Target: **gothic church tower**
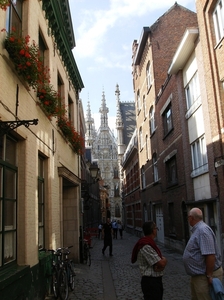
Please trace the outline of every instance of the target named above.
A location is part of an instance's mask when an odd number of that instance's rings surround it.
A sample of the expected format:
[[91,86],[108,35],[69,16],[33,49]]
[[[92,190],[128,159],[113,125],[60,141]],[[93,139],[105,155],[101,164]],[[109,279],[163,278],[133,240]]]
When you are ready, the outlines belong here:
[[[92,158],[93,162],[97,162],[104,184],[108,188],[109,194],[109,198],[107,210],[108,217],[118,220],[121,219],[121,211],[122,205],[119,190],[120,192],[119,183],[119,168],[117,148],[117,143],[115,138],[108,124],[108,114],[109,110],[106,105],[106,101],[104,91],[102,95],[101,106],[99,110],[101,123],[99,128],[95,136],[89,135],[88,128],[91,128],[92,124],[91,117],[87,114],[86,118],[87,132],[86,140],[88,144],[88,146],[92,145]],[[88,103],[88,112],[90,112],[90,108]]]

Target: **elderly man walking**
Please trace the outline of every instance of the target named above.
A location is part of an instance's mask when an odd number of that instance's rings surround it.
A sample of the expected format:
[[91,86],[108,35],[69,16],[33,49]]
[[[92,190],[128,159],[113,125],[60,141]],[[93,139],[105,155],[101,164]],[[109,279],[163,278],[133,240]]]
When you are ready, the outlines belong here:
[[217,243],[215,235],[213,231],[207,224],[203,222],[203,215],[202,211],[198,208],[194,208],[189,211],[188,218],[189,225],[192,227],[191,230],[192,234],[188,242],[183,255],[183,260],[185,269],[187,274],[191,276],[191,300],[212,300],[209,292],[210,286],[212,283],[212,278],[214,277],[219,278],[222,282],[223,273],[221,255]]

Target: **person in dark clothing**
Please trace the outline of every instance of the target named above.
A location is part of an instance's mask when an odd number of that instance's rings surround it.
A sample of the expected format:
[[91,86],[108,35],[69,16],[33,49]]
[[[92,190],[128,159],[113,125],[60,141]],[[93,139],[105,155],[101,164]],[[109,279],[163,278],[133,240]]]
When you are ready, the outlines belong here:
[[109,218],[107,218],[107,222],[103,225],[102,232],[102,237],[104,240],[104,246],[102,250],[102,254],[104,255],[106,249],[109,245],[109,252],[110,256],[113,256],[112,251],[112,237],[113,231],[111,223]]

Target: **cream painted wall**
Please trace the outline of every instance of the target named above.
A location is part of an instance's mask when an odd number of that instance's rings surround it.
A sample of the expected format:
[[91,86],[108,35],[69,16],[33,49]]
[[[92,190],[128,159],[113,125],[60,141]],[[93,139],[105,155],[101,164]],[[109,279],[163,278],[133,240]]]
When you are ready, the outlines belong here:
[[[29,89],[24,80],[17,75],[13,63],[4,47],[5,32],[0,32],[0,80],[1,84],[0,91],[0,119],[4,121],[15,120],[16,104],[16,95],[17,85],[19,89],[18,99],[19,103],[17,117],[21,120],[39,119],[38,126],[30,126],[29,129],[22,126],[15,130],[18,143],[18,182],[17,221],[18,225],[17,258],[18,264],[25,264],[33,266],[38,263],[38,203],[37,192],[38,158],[39,153],[45,157],[46,168],[45,169],[45,184],[46,188],[45,199],[45,212],[46,246],[47,248],[63,246],[63,236],[64,216],[62,212],[63,202],[65,198],[63,194],[62,179],[58,174],[58,168],[63,167],[73,176],[76,186],[71,190],[71,194],[66,194],[66,199],[73,203],[74,213],[74,221],[69,224],[76,227],[68,230],[76,234],[73,238],[75,245],[74,255],[78,258],[79,254],[77,249],[78,245],[80,217],[80,195],[79,188],[81,172],[80,167],[79,158],[73,151],[56,124],[56,118],[48,119],[44,112],[38,105],[39,100],[36,96],[35,91]],[[78,103],[74,87],[69,88],[69,83],[67,71],[58,52],[53,52],[53,38],[48,33],[47,21],[45,20],[44,13],[41,8],[41,1],[35,0],[30,1],[24,1],[23,28],[24,35],[29,34],[32,40],[34,40],[38,43],[39,30],[40,28],[48,48],[48,59],[51,77],[51,83],[57,91],[57,75],[59,72],[64,84],[63,91],[66,105],[68,103],[68,94],[74,103],[74,127],[79,132],[78,112]],[[6,16],[6,12],[0,9],[0,29],[5,28]]]
[[188,124],[189,136],[190,144],[193,142],[202,135],[203,135],[205,131],[204,130],[204,121],[202,107],[200,106],[188,120]]
[[198,177],[194,178],[193,182],[194,188],[195,197],[195,201],[205,199],[210,199],[211,197],[210,183],[209,178],[209,174],[204,174]]

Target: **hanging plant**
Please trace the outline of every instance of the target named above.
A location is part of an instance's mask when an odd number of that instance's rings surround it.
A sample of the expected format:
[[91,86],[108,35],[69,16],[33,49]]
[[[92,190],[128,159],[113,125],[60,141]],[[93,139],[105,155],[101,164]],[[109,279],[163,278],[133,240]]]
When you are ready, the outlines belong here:
[[37,92],[37,96],[38,96],[40,101],[40,105],[46,112],[50,119],[53,116],[57,116],[58,114],[58,95],[56,91],[54,91],[52,86],[50,85],[43,85],[42,87],[38,87]]
[[17,73],[22,76],[32,88],[36,88],[39,80],[43,81],[43,76],[40,77],[40,68],[43,74],[43,64],[39,56],[39,48],[33,40],[31,44],[29,35],[23,37],[19,34],[12,28],[12,32],[6,37],[5,42],[5,47],[8,52],[11,59],[13,60]]
[[[39,49],[34,40],[30,44],[30,38],[28,35],[24,37],[16,33],[16,32],[13,28],[12,31],[5,39],[5,47],[15,66],[16,71],[21,75],[31,88],[32,87],[36,91],[39,99],[39,104],[43,109],[50,120],[53,117],[58,116],[58,125],[68,142],[72,145],[74,152],[79,155],[83,153],[84,149],[84,140],[82,136],[76,132],[74,128],[66,116],[66,110],[62,103],[63,102],[59,94],[54,89],[50,82],[49,69],[44,66],[39,54]],[[1,30],[5,32],[5,29]]]
[[6,11],[8,9],[6,8],[10,6],[10,1],[8,0],[0,0],[0,7],[1,9]]
[[[59,107],[61,100],[57,92],[53,88],[50,82],[49,68],[44,66],[39,54],[39,48],[33,40],[30,44],[30,38],[28,35],[24,37],[17,33],[13,27],[11,33],[6,37],[5,42],[5,47],[8,52],[10,57],[14,63],[17,73],[22,76],[24,80],[28,83],[28,85],[36,90],[40,101],[39,105],[44,109],[49,119],[53,116],[63,113]],[[1,31],[5,31],[4,29]]]
[[67,140],[68,141],[69,141],[73,148],[74,152],[78,154],[79,155],[83,154],[84,150],[84,139],[75,129],[72,125],[71,123],[65,115],[61,115],[58,119],[58,121],[57,122],[59,127]]

